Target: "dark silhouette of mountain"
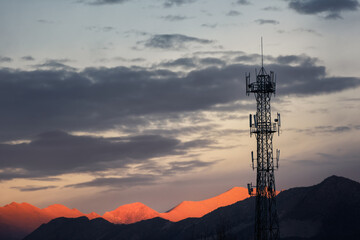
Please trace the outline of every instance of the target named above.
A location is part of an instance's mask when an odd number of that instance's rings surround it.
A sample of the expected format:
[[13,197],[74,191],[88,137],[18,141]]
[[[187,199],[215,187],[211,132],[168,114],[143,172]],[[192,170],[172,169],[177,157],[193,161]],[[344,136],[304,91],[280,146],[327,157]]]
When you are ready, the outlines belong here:
[[38,208],[30,204],[26,203],[18,203],[14,202],[12,203],[0,208],[0,239],[12,240],[21,239],[38,227],[42,224],[48,222],[52,219],[60,217],[71,217],[73,218],[82,216],[86,216],[91,219],[100,217],[101,216],[95,213],[85,214],[76,209],[70,209],[64,206],[59,204],[55,204],[47,207],[43,209]]
[[28,203],[12,203],[0,208],[0,239],[13,240],[18,240],[23,238],[44,223],[48,223],[50,220],[61,217],[74,218],[85,216],[90,219],[101,217],[112,223],[121,224],[128,224],[158,217],[172,221],[179,221],[191,217],[201,217],[210,212],[220,207],[229,205],[249,197],[247,189],[240,187],[234,187],[226,192],[212,198],[199,201],[184,201],[166,213],[159,213],[143,204],[138,202],[130,204],[123,205],[112,211],[107,212],[102,216],[95,213],[85,214],[76,209],[70,209],[65,206],[59,204],[55,204],[43,209],[38,208]]
[[[69,240],[82,239],[106,240],[119,239],[135,240],[144,239],[148,240],[157,239],[175,240],[186,239],[253,239],[254,207],[254,198],[249,198],[231,205],[219,208],[200,218],[190,218],[177,222],[173,222],[160,218],[149,219],[132,224],[113,224],[103,219],[88,220],[84,217],[73,219],[61,218],[55,219],[41,226],[25,238],[25,240],[36,240],[40,239],[55,240],[65,239]],[[277,197],[281,231],[281,240],[317,240],[360,239],[360,232],[357,228],[360,224],[360,183],[341,177],[333,176],[314,186],[294,188],[281,192]]]

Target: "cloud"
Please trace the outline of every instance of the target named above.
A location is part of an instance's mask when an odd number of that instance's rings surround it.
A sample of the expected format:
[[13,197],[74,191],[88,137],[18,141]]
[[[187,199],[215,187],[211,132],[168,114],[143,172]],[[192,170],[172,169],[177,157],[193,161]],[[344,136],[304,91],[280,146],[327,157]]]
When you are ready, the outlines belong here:
[[353,11],[357,10],[359,6],[359,2],[356,0],[290,0],[288,5],[297,12],[301,14],[326,14],[325,18],[330,19],[334,19],[341,18],[340,13],[344,11]]
[[[239,62],[252,63],[260,62],[261,56],[258,54],[251,54],[247,55],[239,54],[241,55],[237,56],[233,59],[235,62]],[[266,58],[266,56],[263,57]]]
[[193,58],[180,58],[173,61],[169,61],[161,63],[160,66],[167,67],[177,67],[192,68],[196,67],[196,65]]
[[44,63],[40,64],[33,65],[34,68],[42,69],[57,70],[75,71],[77,69],[67,65],[63,63],[68,62],[71,60],[65,59],[57,59],[59,60],[53,59],[48,59],[50,60],[46,60]]
[[[138,68],[116,67],[118,68],[88,68],[81,72],[69,71],[63,69],[55,70],[15,71],[8,69],[0,69],[0,76],[2,80],[0,86],[3,91],[0,104],[4,114],[0,121],[0,127],[3,141],[13,138],[26,138],[38,133],[55,129],[60,129],[66,131],[72,131],[101,130],[123,126],[129,127],[139,125],[145,125],[156,118],[150,116],[170,117],[172,113],[182,113],[195,111],[208,108],[214,104],[224,103],[239,98],[237,91],[243,85],[238,76],[246,70],[236,67],[224,71],[215,68],[199,71],[193,71],[184,77],[169,70],[157,70]],[[227,71],[237,73],[230,77],[223,75]]]
[[281,55],[279,56],[273,59],[273,60],[280,64],[284,65],[289,64],[289,65],[293,64],[306,65],[315,65],[318,60],[317,58],[312,58],[305,55],[284,55],[286,56]]
[[100,5],[115,4],[121,4],[129,1],[131,0],[96,0],[91,2],[88,4],[95,5]]
[[16,189],[22,192],[36,191],[50,189],[57,188],[57,186],[32,186],[26,185],[28,186],[21,186],[11,187],[11,189]]
[[195,125],[187,127],[181,127],[171,128],[171,127],[164,129],[165,128],[148,129],[144,130],[142,134],[160,135],[165,136],[170,136],[175,137],[181,134],[182,135],[190,135],[196,133],[200,133],[214,131],[214,129],[219,126],[212,124],[208,124],[210,125],[201,126]]
[[218,27],[217,26],[217,24],[202,24],[201,27],[214,28]]
[[215,164],[217,161],[208,162],[197,160],[193,160],[191,161],[175,161],[170,163],[170,168],[166,170],[166,174],[172,174],[180,172],[188,172],[193,170],[197,168],[201,168],[210,166]]
[[23,60],[26,61],[34,61],[35,59],[31,56],[24,56],[20,58]]
[[137,174],[135,175],[131,175],[126,177],[110,178],[112,177],[104,178],[97,178],[91,181],[74,184],[67,185],[66,187],[80,188],[87,187],[103,187],[122,188],[126,188],[136,186],[142,186],[152,184],[159,180],[159,176],[155,175],[153,175],[147,174],[149,175],[141,174]]
[[268,19],[258,19],[254,21],[260,25],[269,24],[271,24],[275,25],[279,24],[279,21]]
[[235,10],[232,10],[230,11],[225,15],[230,16],[238,16],[242,14],[240,12]]
[[8,180],[14,178],[45,178],[67,173],[94,172],[106,171],[111,169],[126,168],[132,164],[142,164],[153,158],[158,157],[174,155],[183,155],[190,149],[207,147],[212,141],[199,139],[187,142],[182,142],[178,139],[156,135],[141,135],[117,138],[108,138],[85,136],[77,136],[59,131],[54,131],[38,135],[28,143],[12,144],[0,144],[0,153],[2,157],[0,168],[7,171],[0,171],[0,180]]
[[110,59],[104,58],[99,59],[99,60],[97,61],[102,62],[117,61],[133,63],[145,62],[147,60],[144,58],[126,58],[122,57],[118,56],[120,57],[114,57]]
[[352,129],[348,126],[337,126],[339,127],[334,127],[336,128],[332,131],[335,132],[346,132]]
[[338,134],[347,132],[351,131],[355,131],[360,130],[359,125],[354,125],[356,126],[350,125],[346,125],[348,126],[315,126],[311,128],[293,129],[287,129],[287,131],[294,131],[298,133],[303,133],[308,135],[323,134]]
[[178,34],[158,34],[152,36],[147,40],[138,42],[138,44],[144,44],[145,47],[163,49],[179,50],[184,49],[186,48],[188,44],[196,43],[197,44],[210,44],[214,42],[206,39],[202,39],[194,37]]
[[251,3],[247,0],[237,0],[236,3],[240,5],[248,5]]
[[214,65],[223,66],[227,63],[226,62],[218,58],[208,57],[206,58],[202,58],[199,60],[200,64],[207,65]]
[[100,32],[109,32],[115,30],[115,28],[111,26],[105,26],[101,27],[97,26],[89,26],[84,29],[86,29],[91,31]]
[[[241,100],[245,100],[245,92],[244,76],[245,72],[253,72],[255,67],[260,63],[259,54],[247,54],[240,52],[204,52],[193,57],[181,58],[161,63],[163,66],[139,67],[90,68],[78,71],[63,69],[42,69],[30,71],[7,69],[0,69],[0,88],[3,92],[0,96],[0,106],[2,110],[0,121],[1,141],[7,141],[21,139],[27,139],[41,132],[51,131],[57,129],[67,132],[76,131],[98,131],[116,129],[130,133],[137,132],[140,126],[144,128],[155,123],[160,125],[192,116],[201,117],[200,112],[204,110],[219,111],[215,106],[235,106],[240,112],[248,110],[248,105],[244,102],[238,105],[232,105]],[[275,56],[265,56],[267,71],[274,70],[278,77],[277,84],[277,93],[281,96],[295,95],[300,96],[327,94],[360,86],[360,78],[354,77],[328,76],[325,66],[318,65],[318,60],[304,55]],[[174,67],[182,67],[182,73],[170,69]],[[200,58],[197,56],[208,56],[212,58]],[[191,68],[194,63],[197,68]]]
[[188,17],[180,15],[169,15],[161,17],[163,19],[170,22],[182,21],[183,20],[189,19]]
[[280,11],[281,9],[281,8],[274,6],[270,6],[262,8],[262,10],[267,11]]
[[312,29],[302,28],[296,28],[298,29],[294,29],[293,31],[298,32],[303,32],[313,34],[318,36],[322,36],[321,34],[316,31]]
[[144,170],[151,173],[147,174],[130,174],[124,177],[102,177],[96,178],[90,181],[79,183],[67,185],[66,187],[80,188],[87,187],[109,187],[117,189],[118,188],[126,188],[136,186],[142,186],[151,184],[155,184],[165,177],[176,175],[174,174],[188,173],[192,171],[209,167],[215,164],[220,161],[213,161],[209,162],[197,160],[193,160],[189,161],[175,161],[171,162],[166,165],[160,165],[155,162],[149,162],[145,164],[138,166],[138,170]]
[[138,169],[146,170],[152,173],[148,174],[130,174],[124,177],[100,177],[90,181],[79,183],[67,185],[66,187],[80,188],[87,187],[108,187],[117,189],[120,188],[126,188],[136,186],[142,186],[146,185],[155,184],[165,177],[172,176],[176,174],[183,173],[188,173],[195,170],[205,168],[213,165],[217,163],[218,161],[207,162],[198,160],[193,160],[191,161],[176,161],[168,163],[167,166],[161,166],[154,162],[147,164],[141,165]]
[[164,5],[166,7],[179,6],[181,5],[195,2],[197,0],[165,0]]
[[0,62],[12,62],[12,58],[3,56],[0,56]]
[[60,181],[61,179],[62,178],[48,177],[42,177],[38,178],[34,177],[36,178],[31,178],[31,180],[40,181],[44,181],[49,182],[49,181],[53,182],[56,181]]
[[37,19],[37,22],[45,24],[53,24],[56,22],[52,21],[43,19],[39,19],[38,21]]

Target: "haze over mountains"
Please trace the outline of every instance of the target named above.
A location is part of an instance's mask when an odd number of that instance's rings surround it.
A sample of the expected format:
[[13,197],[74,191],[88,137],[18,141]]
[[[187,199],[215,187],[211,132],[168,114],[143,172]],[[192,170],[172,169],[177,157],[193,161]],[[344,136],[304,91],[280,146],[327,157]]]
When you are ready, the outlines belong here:
[[[100,240],[124,239],[129,240],[141,239],[152,240],[164,239],[169,240],[192,239],[253,239],[254,225],[254,198],[252,197],[215,210],[200,218],[190,218],[177,222],[171,222],[159,217],[130,224],[113,224],[101,218],[90,220],[86,217],[74,218],[57,218],[43,225],[25,238],[25,240],[32,240],[45,239],[49,240],[62,239],[73,240],[77,239]],[[283,191],[277,196],[278,210],[280,222],[280,232],[282,240],[335,240],[344,239],[349,240],[360,239],[360,233],[358,229],[360,222],[360,183],[341,177],[333,176],[326,179],[319,184],[309,187],[294,188]]]
[[41,209],[27,203],[12,203],[0,208],[0,239],[20,239],[36,229],[42,224],[59,217],[74,218],[83,216],[92,219],[101,217],[112,223],[121,224],[129,224],[158,217],[172,221],[179,221],[191,217],[201,217],[210,212],[220,207],[229,205],[249,197],[247,189],[239,187],[234,187],[228,191],[215,197],[201,201],[184,201],[172,209],[165,213],[160,213],[143,204],[138,202],[121,206],[114,210],[107,212],[102,216],[96,213],[85,214],[76,209],[71,209],[59,204],[52,205],[46,208]]

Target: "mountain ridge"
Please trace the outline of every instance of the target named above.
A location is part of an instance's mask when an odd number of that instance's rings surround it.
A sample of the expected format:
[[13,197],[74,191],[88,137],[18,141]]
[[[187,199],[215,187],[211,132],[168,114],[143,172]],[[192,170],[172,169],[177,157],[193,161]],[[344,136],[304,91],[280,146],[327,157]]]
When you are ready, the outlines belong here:
[[[97,238],[89,236],[88,240],[136,239],[140,240],[144,239],[148,240],[163,239],[169,240],[192,239],[241,239],[248,240],[253,239],[254,229],[254,216],[255,198],[251,197],[227,206],[219,208],[205,215],[201,218],[190,218],[177,222],[172,222],[159,218],[155,218],[126,225],[114,225],[105,220],[101,222],[102,226],[95,224],[96,220],[72,219],[55,219],[48,223],[43,225],[28,236],[23,240],[48,239],[46,240],[64,239],[71,240],[80,239],[81,234],[96,234]],[[281,240],[327,240],[350,239],[360,239],[358,228],[360,221],[360,183],[344,178],[329,177],[329,179],[313,186],[292,188],[281,192],[277,197],[280,226]],[[81,226],[81,231],[74,233],[67,230]],[[92,225],[98,227],[93,231]]]
[[210,212],[220,207],[232,204],[236,202],[244,199],[249,197],[248,191],[246,188],[238,187],[233,187],[227,191],[214,197],[207,199],[199,201],[184,201],[168,211],[160,214],[160,217],[171,221],[175,222],[191,217],[197,218],[201,217]]
[[[130,224],[149,219],[160,217],[172,221],[179,221],[191,217],[201,217],[219,207],[225,206],[244,199],[245,195],[241,194],[247,192],[246,188],[239,187],[235,187],[225,192],[212,198],[199,201],[184,201],[179,204],[166,213],[160,213],[154,210],[142,203],[138,202],[122,205],[111,211],[105,212],[102,216],[94,212],[87,214],[83,213],[75,208],[71,209],[61,204],[53,204],[41,209],[28,203],[19,203],[13,202],[0,208],[0,239],[20,239],[28,234],[37,228],[42,224],[47,223],[53,219],[61,217],[76,218],[84,216],[90,219],[103,218],[112,223],[121,224]],[[194,215],[191,209],[199,209]],[[7,236],[6,238],[1,238],[2,235]],[[234,196],[228,196],[232,194]]]

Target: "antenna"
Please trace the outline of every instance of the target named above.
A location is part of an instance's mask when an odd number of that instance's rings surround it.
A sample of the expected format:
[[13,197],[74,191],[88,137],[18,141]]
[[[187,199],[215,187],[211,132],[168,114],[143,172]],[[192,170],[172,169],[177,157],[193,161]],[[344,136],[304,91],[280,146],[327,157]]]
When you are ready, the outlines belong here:
[[251,154],[252,162],[252,168],[254,171],[254,155],[252,150]]
[[263,69],[263,37],[261,37],[261,65]]

